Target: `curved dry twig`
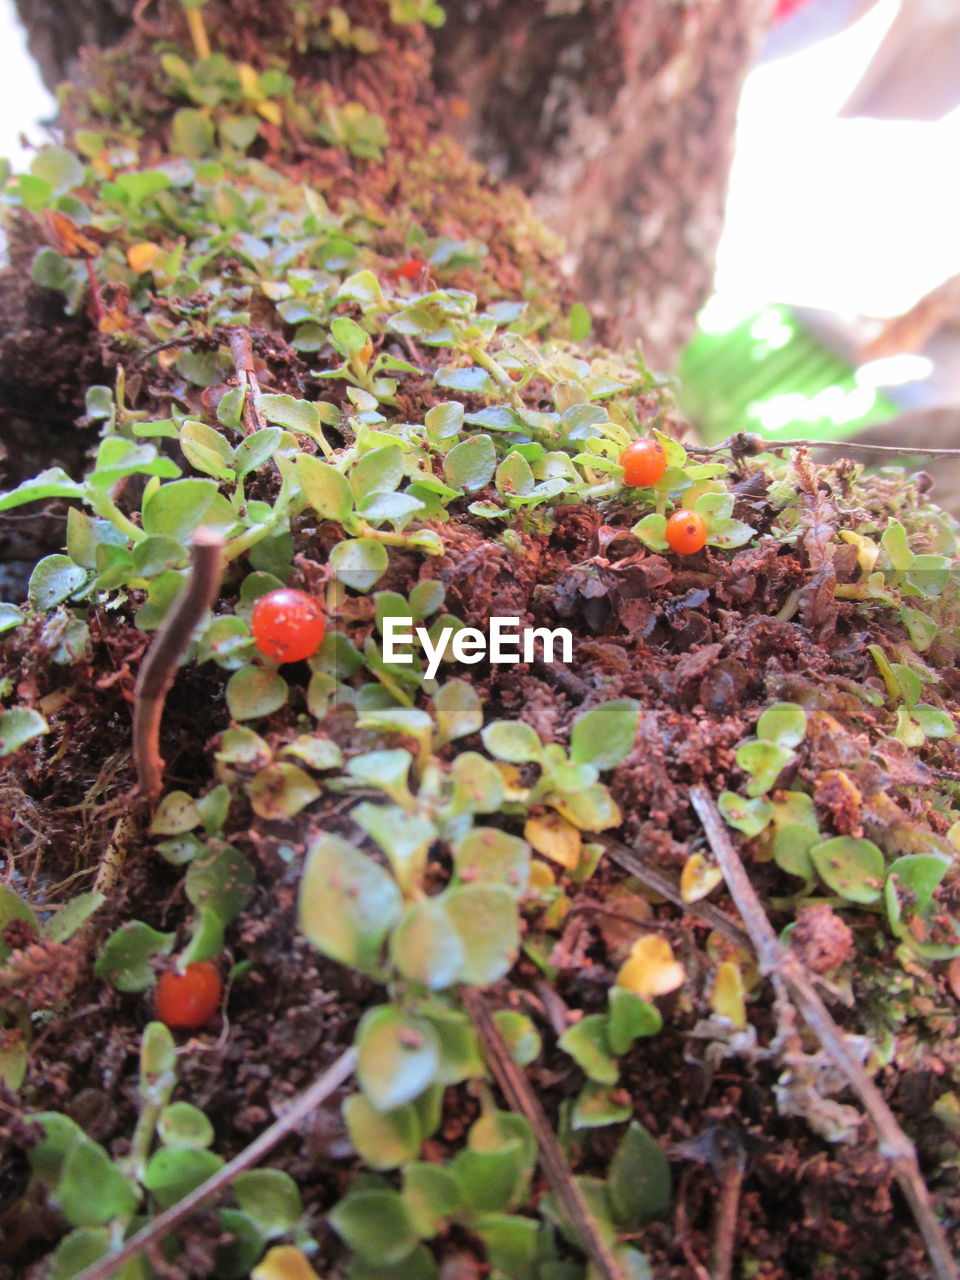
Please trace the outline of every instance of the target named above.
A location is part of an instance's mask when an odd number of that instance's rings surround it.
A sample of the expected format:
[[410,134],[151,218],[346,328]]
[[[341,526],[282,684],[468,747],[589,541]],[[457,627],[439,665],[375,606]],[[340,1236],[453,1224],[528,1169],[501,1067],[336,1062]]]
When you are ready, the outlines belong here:
[[213,530],[202,527],[194,533],[192,570],[186,585],[172,606],[140,666],[136,683],[133,719],[133,751],[140,790],[146,797],[153,798],[162,790],[164,762],[159,752],[159,732],[166,696],[175,678],[179,661],[188,644],[193,631],[216,599],[223,573],[223,536]]

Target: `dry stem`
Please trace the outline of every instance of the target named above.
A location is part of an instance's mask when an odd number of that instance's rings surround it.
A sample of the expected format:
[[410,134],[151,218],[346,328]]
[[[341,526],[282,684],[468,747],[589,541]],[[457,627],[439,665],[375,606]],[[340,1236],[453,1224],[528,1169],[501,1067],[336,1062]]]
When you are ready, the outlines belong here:
[[782,981],[800,1013],[860,1100],[878,1135],[880,1152],[889,1162],[922,1234],[937,1280],[960,1280],[960,1276],[922,1176],[914,1146],[900,1126],[876,1084],[858,1060],[815,989],[804,965],[779,942],[711,795],[703,786],[694,786],[689,795],[751,940],[762,972]]
[[479,1036],[489,1066],[510,1107],[526,1118],[537,1140],[543,1172],[587,1255],[603,1280],[624,1280],[622,1270],[601,1235],[580,1188],[575,1181],[548,1119],[526,1077],[514,1060],[490,1012],[482,993],[477,988],[462,988],[460,995]]
[[202,527],[194,533],[192,570],[186,585],[168,613],[140,667],[136,684],[133,720],[133,750],[140,789],[144,796],[153,798],[162,790],[164,762],[159,752],[159,732],[166,696],[175,678],[179,660],[188,645],[192,632],[216,599],[223,571],[223,537],[218,533]]

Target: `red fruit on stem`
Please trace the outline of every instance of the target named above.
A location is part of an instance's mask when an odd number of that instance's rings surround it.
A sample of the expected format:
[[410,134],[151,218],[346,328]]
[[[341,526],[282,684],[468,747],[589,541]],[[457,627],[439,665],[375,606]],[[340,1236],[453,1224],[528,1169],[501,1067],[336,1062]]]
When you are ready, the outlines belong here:
[[421,269],[424,265],[422,261],[416,258],[409,258],[394,268],[394,273],[399,277],[410,280],[416,278],[419,274]]
[[663,448],[656,440],[645,439],[634,442],[625,449],[620,457],[620,462],[624,469],[624,479],[626,484],[632,487],[648,487],[654,485],[661,479],[667,468],[667,460]]
[[305,593],[294,589],[282,588],[258,598],[254,606],[251,619],[251,629],[254,641],[260,652],[273,661],[280,663],[297,661],[311,656],[319,647],[324,639],[326,627],[323,611],[318,601]]
[[167,971],[160,976],[156,985],[155,1001],[157,1018],[171,1028],[197,1029],[209,1021],[219,1008],[222,990],[222,983],[216,966],[211,961],[199,961],[188,965],[182,973]]
[[679,509],[672,514],[666,524],[665,537],[671,549],[678,554],[685,555],[693,554],[703,548],[706,542],[708,531],[705,519],[697,512],[687,509]]

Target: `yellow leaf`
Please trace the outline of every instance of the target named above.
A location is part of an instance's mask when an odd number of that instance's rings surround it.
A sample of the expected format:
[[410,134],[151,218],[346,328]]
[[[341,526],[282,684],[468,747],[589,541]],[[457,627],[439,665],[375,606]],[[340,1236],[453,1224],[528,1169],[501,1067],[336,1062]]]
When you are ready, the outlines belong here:
[[731,961],[725,961],[719,965],[711,999],[711,1007],[717,1016],[728,1019],[735,1029],[742,1030],[747,1026],[743,979],[739,967]]
[[693,903],[707,896],[723,879],[722,872],[718,866],[709,863],[701,854],[692,854],[685,862],[680,881],[681,897],[685,903]]
[[684,968],[675,958],[669,940],[657,934],[647,934],[636,941],[631,948],[630,956],[618,972],[617,983],[646,1000],[669,993],[682,985],[686,977]]
[[255,68],[248,63],[235,64],[244,98],[254,99],[260,96],[260,81],[259,76]]
[[125,311],[117,306],[106,311],[99,320],[98,329],[101,334],[110,334],[127,331],[130,327],[130,321]]
[[250,1274],[251,1280],[322,1280],[300,1249],[289,1245],[282,1245],[270,1248],[258,1266],[254,1268]]
[[161,251],[160,246],[151,242],[139,242],[130,246],[127,251],[127,260],[132,270],[139,274],[149,271]]
[[531,865],[527,891],[527,896],[532,898],[541,897],[547,891],[553,889],[556,883],[554,872],[545,862],[533,861]]
[[523,785],[520,771],[515,765],[499,762],[494,762],[495,767],[500,774],[504,788],[504,799],[510,801],[522,801],[526,799],[529,789]]
[[265,101],[256,104],[256,109],[259,114],[270,123],[276,126],[280,126],[282,122],[282,115],[280,107],[276,102],[270,101]]
[[581,832],[558,814],[553,813],[529,818],[524,829],[525,838],[537,852],[568,869],[574,869],[579,865],[582,840]]

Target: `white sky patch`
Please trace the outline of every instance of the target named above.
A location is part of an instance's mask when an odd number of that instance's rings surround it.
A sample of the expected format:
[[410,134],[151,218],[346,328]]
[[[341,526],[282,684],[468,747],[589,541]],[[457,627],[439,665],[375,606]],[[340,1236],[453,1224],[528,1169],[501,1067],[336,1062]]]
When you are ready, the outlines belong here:
[[917,298],[960,269],[960,190],[955,161],[960,152],[960,108],[936,123],[835,117],[857,82],[897,11],[897,0],[883,0],[853,26],[829,40],[756,68],[748,77],[741,105],[726,224],[718,256],[717,288],[728,311],[746,314],[771,301],[822,308],[843,314],[892,315],[906,310]]
[[28,167],[32,152],[21,148],[19,134],[24,131],[34,143],[42,142],[46,136],[38,121],[51,117],[55,109],[54,99],[44,87],[34,64],[27,51],[24,31],[16,17],[12,0],[0,0],[0,82],[3,86],[3,109],[0,113],[0,156],[10,159],[17,170]]

